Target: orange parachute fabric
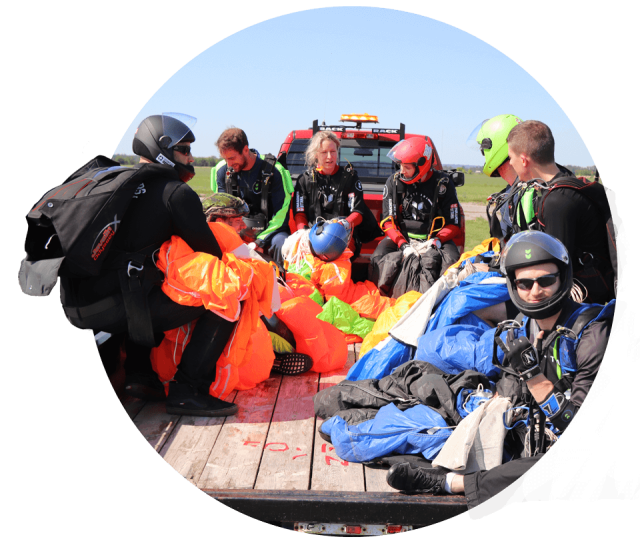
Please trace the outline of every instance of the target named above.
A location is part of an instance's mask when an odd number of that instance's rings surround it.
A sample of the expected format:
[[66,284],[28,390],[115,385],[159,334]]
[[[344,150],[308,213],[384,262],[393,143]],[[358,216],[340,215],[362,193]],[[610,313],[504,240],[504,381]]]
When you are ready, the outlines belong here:
[[347,361],[348,349],[344,334],[332,325],[315,317],[322,311],[322,307],[306,296],[301,296],[286,301],[276,313],[278,317],[293,333],[296,343],[296,352],[309,355],[313,361],[312,371],[319,372],[329,372],[343,367]]
[[312,296],[317,290],[313,283],[302,276],[294,273],[286,273],[286,287],[279,285],[280,297],[282,303],[288,300],[300,296]]
[[[244,390],[255,387],[259,383],[269,378],[275,356],[271,347],[271,338],[264,324],[259,320],[256,332],[252,335],[251,340],[252,347],[250,357],[246,363],[239,367],[219,362],[216,368],[216,378],[210,388],[210,393],[215,396],[224,399],[234,390]],[[168,393],[168,386],[175,373],[184,351],[191,338],[192,331],[195,321],[179,328],[165,332],[165,336],[160,345],[152,350],[151,355],[152,366],[165,386],[165,392]]]
[[[346,249],[335,261],[325,262],[308,253],[298,256],[298,260],[304,260],[310,269],[310,279],[312,284],[316,286],[327,302],[333,296],[352,306],[352,307],[363,318],[377,319],[386,310],[395,305],[396,299],[383,297],[374,283],[367,281],[354,283],[351,277],[351,263],[350,259],[353,255],[352,250]],[[357,343],[363,340],[357,335],[343,335],[348,343]],[[294,254],[298,251],[299,244],[293,250]]]
[[325,299],[326,300],[332,296],[336,296],[340,299],[345,295],[353,284],[351,277],[351,263],[349,259],[353,254],[350,250],[346,249],[337,259],[330,262],[326,262],[314,257],[312,266],[311,281],[318,288]]
[[[179,236],[173,236],[170,240],[164,243],[159,250],[157,266],[166,275],[162,287],[163,292],[174,301],[182,305],[196,306],[203,305],[209,310],[230,321],[238,320],[240,313],[240,302],[252,297],[258,302],[263,313],[268,316],[272,315],[271,306],[271,297],[274,286],[273,269],[269,263],[257,260],[241,260],[230,252],[224,252],[222,259],[206,253],[194,252]],[[208,223],[216,237],[228,226],[222,223]],[[229,249],[224,243],[230,236],[221,236],[221,247],[223,251]]]
[[[201,305],[230,321],[239,321],[217,364],[217,378],[209,390],[212,395],[222,398],[235,388],[247,387],[261,376],[267,379],[274,359],[269,336],[259,318],[260,311],[269,318],[272,314],[272,295],[276,292],[274,271],[269,263],[255,259],[241,260],[229,251],[237,249],[243,243],[233,229],[222,223],[208,223],[224,252],[222,259],[204,253],[194,252],[181,238],[174,236],[162,245],[158,258],[158,266],[166,275],[161,289],[174,301],[183,305]],[[160,346],[152,351],[153,364],[167,376],[173,366],[173,374],[190,336],[188,328],[179,334],[183,327],[165,333],[165,338]],[[259,365],[240,372],[240,367],[253,362]]]

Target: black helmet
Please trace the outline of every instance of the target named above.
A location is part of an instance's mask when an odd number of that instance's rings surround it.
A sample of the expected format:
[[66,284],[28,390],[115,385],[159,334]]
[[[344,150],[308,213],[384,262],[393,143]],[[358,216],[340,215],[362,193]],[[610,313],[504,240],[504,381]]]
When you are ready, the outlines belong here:
[[[507,276],[507,285],[511,299],[516,307],[526,316],[537,319],[545,319],[560,311],[565,300],[570,294],[573,283],[571,259],[566,248],[559,240],[548,234],[538,231],[526,231],[514,235],[507,244],[502,255],[500,268],[503,275]],[[560,273],[560,287],[554,295],[540,303],[527,303],[520,298],[515,282],[515,270],[526,267],[547,262],[556,263]]]
[[249,214],[249,209],[244,200],[226,193],[217,193],[203,200],[202,204],[206,216],[209,221],[215,220],[217,218],[225,218],[244,217]]
[[174,156],[173,147],[180,142],[195,142],[195,137],[190,128],[195,124],[196,118],[183,114],[165,114],[149,116],[141,122],[135,133],[132,146],[134,154],[144,157],[153,162],[171,166],[177,171],[182,181],[187,182],[195,176],[195,168],[191,165],[184,165],[177,162]]

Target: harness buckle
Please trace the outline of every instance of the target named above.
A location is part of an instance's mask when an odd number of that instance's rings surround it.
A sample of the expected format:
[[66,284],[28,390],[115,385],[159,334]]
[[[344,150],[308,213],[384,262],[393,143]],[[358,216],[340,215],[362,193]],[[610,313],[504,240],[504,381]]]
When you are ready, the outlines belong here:
[[[127,269],[127,274],[130,278],[133,277],[137,277],[139,276],[139,272],[142,272],[144,268],[144,264],[140,264],[140,267],[137,266],[133,264],[133,261],[129,261]],[[132,274],[133,273],[131,272],[135,270],[136,271]]]
[[[595,257],[590,253],[584,253],[578,258],[578,262],[583,266],[586,266],[591,263],[595,262]],[[585,261],[583,261],[583,258],[585,258]]]

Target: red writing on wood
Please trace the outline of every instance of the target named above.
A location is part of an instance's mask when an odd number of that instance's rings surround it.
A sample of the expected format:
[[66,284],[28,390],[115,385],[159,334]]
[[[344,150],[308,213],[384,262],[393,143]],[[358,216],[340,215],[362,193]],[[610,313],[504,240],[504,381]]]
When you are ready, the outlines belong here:
[[344,466],[348,466],[348,461],[341,461],[335,458],[334,458],[327,455],[325,457],[325,461],[327,465],[331,465],[331,461],[338,462]]
[[[267,450],[274,452],[283,452],[288,450],[289,448],[287,444],[285,443],[267,443],[264,448]],[[282,447],[282,446],[285,448],[267,448],[271,446]]]

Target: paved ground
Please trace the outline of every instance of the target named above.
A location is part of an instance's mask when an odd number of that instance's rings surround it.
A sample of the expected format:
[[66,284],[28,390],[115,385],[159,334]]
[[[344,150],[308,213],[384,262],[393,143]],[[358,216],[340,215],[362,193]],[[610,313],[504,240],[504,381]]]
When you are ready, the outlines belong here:
[[463,203],[462,206],[465,214],[465,218],[468,222],[470,220],[474,220],[477,218],[486,218],[486,207],[484,204],[468,203]]

